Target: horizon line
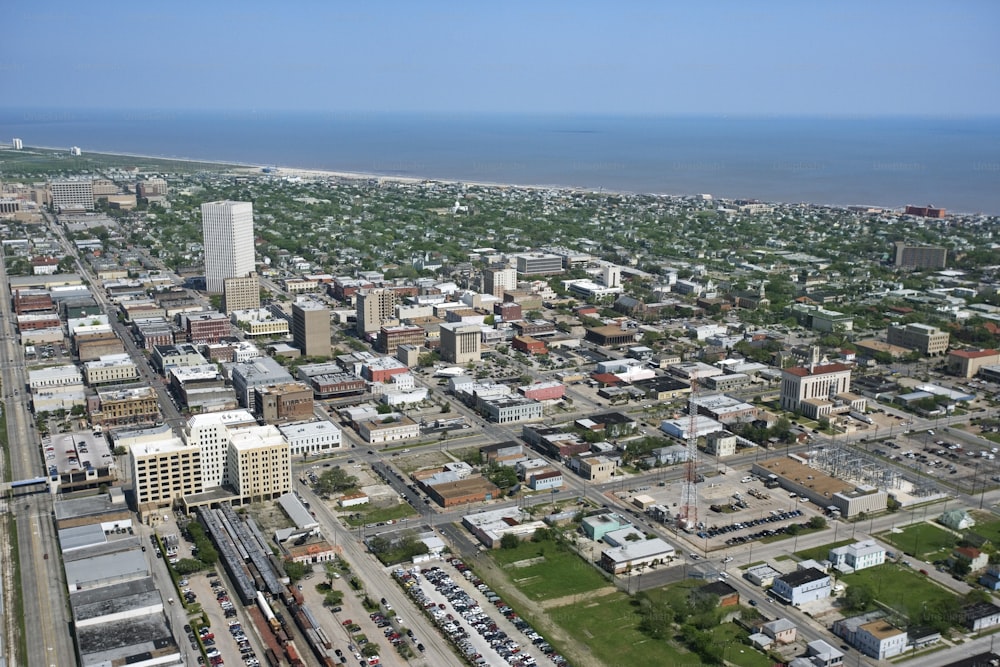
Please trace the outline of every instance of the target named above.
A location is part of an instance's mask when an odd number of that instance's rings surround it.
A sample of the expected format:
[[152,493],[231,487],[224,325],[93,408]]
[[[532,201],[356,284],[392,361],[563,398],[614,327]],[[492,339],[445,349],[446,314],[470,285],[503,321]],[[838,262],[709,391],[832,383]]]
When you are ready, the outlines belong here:
[[318,109],[219,107],[208,108],[186,107],[114,107],[92,106],[0,105],[0,112],[41,111],[55,114],[72,112],[115,113],[125,116],[140,114],[148,116],[197,113],[248,116],[275,114],[298,114],[344,116],[398,116],[403,115],[449,117],[501,116],[568,117],[572,118],[603,117],[646,118],[762,119],[856,120],[899,119],[952,120],[1000,119],[1000,112],[936,113],[884,112],[841,112],[709,111],[613,111],[502,110],[498,111],[474,110],[383,110],[361,109]]

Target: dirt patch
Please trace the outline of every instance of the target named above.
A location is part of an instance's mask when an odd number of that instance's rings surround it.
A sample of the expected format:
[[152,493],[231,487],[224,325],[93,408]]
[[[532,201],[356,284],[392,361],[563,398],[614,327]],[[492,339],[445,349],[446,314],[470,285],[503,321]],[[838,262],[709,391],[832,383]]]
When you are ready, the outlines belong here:
[[534,558],[521,560],[509,564],[507,567],[520,568],[528,567],[537,564],[541,563],[545,561],[545,557],[543,556]]
[[293,527],[292,522],[276,502],[263,502],[250,504],[248,512],[256,521],[261,530],[264,535],[272,535],[276,530]]
[[389,463],[404,473],[409,474],[422,469],[442,466],[457,460],[445,451],[423,451],[423,452],[392,457],[389,459]]

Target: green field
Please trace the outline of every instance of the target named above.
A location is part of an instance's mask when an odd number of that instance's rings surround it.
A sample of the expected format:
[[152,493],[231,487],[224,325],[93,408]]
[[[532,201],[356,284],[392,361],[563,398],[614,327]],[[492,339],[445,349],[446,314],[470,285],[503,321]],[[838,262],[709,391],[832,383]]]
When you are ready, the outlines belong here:
[[661,640],[652,639],[639,631],[640,616],[636,613],[631,599],[623,593],[616,593],[578,605],[563,606],[547,611],[552,620],[567,631],[575,640],[585,644],[592,654],[607,665],[629,664],[636,665],[699,665],[697,656]]
[[583,593],[609,585],[608,581],[594,566],[587,563],[567,547],[552,540],[537,542],[529,540],[521,543],[516,549],[501,549],[492,551],[491,556],[503,567],[513,584],[532,600],[545,600]]
[[888,532],[880,534],[879,538],[891,544],[901,551],[930,562],[947,557],[956,544],[957,540],[956,536],[946,530],[929,523],[918,523],[906,527],[899,532]]
[[970,530],[970,532],[980,535],[988,539],[993,545],[1000,546],[1000,518],[988,512],[973,512],[972,515],[977,523]]
[[842,581],[849,586],[858,583],[864,583],[870,586],[875,595],[876,600],[902,613],[909,615],[918,614],[923,604],[932,605],[938,602],[955,599],[955,595],[912,569],[889,563],[865,569],[842,577]]
[[[702,664],[697,655],[664,640],[652,639],[638,629],[641,619],[631,599],[622,593],[615,593],[583,604],[558,607],[548,612],[553,621],[586,646],[594,656],[609,665],[682,665],[693,667]],[[718,626],[711,631],[721,645],[726,646],[725,657],[732,664],[747,667],[768,667],[773,663],[764,654],[741,642],[747,633],[730,622]],[[669,597],[673,593],[686,596],[691,586],[687,585],[663,593]]]

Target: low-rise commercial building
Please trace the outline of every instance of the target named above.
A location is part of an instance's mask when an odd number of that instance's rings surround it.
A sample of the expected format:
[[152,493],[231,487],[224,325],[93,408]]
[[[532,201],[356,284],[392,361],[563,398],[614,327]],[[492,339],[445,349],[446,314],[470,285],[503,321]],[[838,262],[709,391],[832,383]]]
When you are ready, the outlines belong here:
[[805,568],[785,575],[774,580],[771,590],[772,594],[788,604],[799,605],[829,597],[832,589],[830,575],[815,568]]
[[950,334],[935,327],[928,325],[916,323],[901,325],[889,325],[887,335],[887,342],[892,345],[897,345],[920,353],[925,356],[932,356],[944,354],[947,350],[950,340]]
[[382,444],[420,437],[420,426],[410,418],[403,415],[396,414],[394,415],[380,415],[376,418],[365,420],[358,423],[357,428],[359,434],[368,444]]
[[281,426],[277,427],[289,444],[292,455],[313,456],[320,456],[334,453],[342,447],[342,432],[336,425],[324,420],[320,420],[305,423]]

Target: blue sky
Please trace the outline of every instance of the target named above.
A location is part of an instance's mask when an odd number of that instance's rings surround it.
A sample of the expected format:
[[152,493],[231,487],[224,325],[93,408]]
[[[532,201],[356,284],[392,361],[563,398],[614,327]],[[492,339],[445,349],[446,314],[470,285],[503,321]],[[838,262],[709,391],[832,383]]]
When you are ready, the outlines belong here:
[[587,2],[350,2],[181,2],[158,3],[24,2],[8,7],[0,50],[0,106],[62,108],[504,112],[700,114],[917,115],[994,115],[1000,113],[1000,47],[994,33],[1000,22],[1000,2],[847,1]]

